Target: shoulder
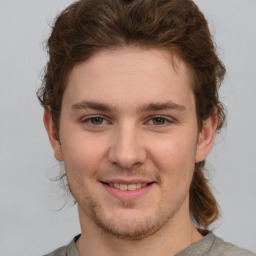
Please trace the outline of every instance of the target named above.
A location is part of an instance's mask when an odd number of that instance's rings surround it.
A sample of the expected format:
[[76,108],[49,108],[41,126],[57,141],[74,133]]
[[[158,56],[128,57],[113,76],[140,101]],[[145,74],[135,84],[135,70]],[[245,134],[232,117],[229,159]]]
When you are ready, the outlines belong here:
[[76,247],[76,242],[80,235],[78,235],[66,246],[61,247],[46,255],[43,256],[80,256],[80,255]]
[[215,256],[219,255],[224,256],[256,256],[256,254],[250,251],[239,247],[231,243],[227,242],[226,242],[222,239],[216,236],[215,237],[212,247],[210,251],[209,256]]
[[64,247],[61,247],[46,255],[43,256],[66,256],[67,254],[67,246],[62,246]]
[[65,246],[61,247],[46,255],[43,256],[67,256],[67,250],[68,246]]

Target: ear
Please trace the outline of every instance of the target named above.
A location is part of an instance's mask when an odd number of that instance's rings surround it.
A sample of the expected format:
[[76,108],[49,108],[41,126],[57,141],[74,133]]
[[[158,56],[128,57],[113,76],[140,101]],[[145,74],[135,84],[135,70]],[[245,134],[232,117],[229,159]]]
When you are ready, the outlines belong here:
[[60,143],[58,136],[58,133],[53,122],[51,113],[49,109],[45,108],[44,112],[44,116],[43,118],[45,127],[48,134],[49,139],[54,152],[55,159],[59,161],[63,161],[62,153]]
[[203,126],[199,134],[197,145],[196,158],[196,163],[203,161],[207,156],[210,152],[212,148],[214,143],[215,135],[216,130],[218,121],[217,112],[216,108],[214,112],[207,120],[206,119],[203,123]]

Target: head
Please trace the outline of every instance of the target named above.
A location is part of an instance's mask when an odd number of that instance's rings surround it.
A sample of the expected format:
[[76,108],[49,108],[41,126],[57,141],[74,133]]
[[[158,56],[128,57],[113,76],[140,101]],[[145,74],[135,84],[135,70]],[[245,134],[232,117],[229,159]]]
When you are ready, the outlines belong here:
[[[190,85],[194,95],[197,125],[199,134],[205,121],[215,115],[218,121],[216,131],[221,129],[225,121],[224,107],[219,100],[218,89],[224,77],[225,69],[217,55],[207,23],[206,19],[192,0],[136,0],[132,1],[120,0],[81,0],[71,5],[58,16],[55,22],[48,44],[49,60],[45,72],[43,83],[38,92],[38,97],[44,108],[49,110],[58,136],[61,124],[60,119],[62,112],[63,96],[66,91],[70,76],[74,68],[88,61],[95,56],[105,51],[112,51],[130,48],[159,50],[170,53],[170,60],[174,68],[177,66],[177,59],[185,63],[190,79]],[[217,203],[211,192],[203,171],[205,163],[204,158],[202,161],[195,163],[193,176],[189,192],[189,206],[191,215],[198,227],[206,228],[219,217],[219,212]]]

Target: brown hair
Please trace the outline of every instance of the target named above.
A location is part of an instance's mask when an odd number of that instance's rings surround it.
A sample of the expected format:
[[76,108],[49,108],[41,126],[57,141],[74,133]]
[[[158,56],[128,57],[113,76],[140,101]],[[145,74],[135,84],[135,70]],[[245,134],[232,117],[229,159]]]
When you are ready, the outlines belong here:
[[[193,76],[193,87],[195,95],[198,123],[200,130],[204,120],[213,115],[216,108],[218,117],[218,124],[217,131],[221,129],[225,121],[225,113],[223,105],[219,100],[218,89],[224,77],[225,69],[217,55],[205,17],[192,0],[81,0],[74,3],[64,10],[57,18],[53,27],[51,35],[48,40],[48,46],[49,60],[45,72],[43,83],[37,94],[42,106],[51,110],[52,117],[57,130],[59,130],[59,121],[63,94],[65,89],[67,78],[74,65],[87,59],[99,50],[125,46],[139,46],[166,49],[182,58],[192,70]],[[190,190],[190,212],[198,227],[206,228],[219,217],[218,205],[209,187],[203,172],[205,161],[195,164],[195,171]]]

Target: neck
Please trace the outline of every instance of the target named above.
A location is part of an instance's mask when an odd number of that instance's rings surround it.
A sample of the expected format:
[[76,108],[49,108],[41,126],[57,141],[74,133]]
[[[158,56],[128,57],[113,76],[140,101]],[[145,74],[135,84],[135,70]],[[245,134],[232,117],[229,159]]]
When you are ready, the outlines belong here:
[[182,222],[178,213],[163,227],[155,233],[150,236],[140,240],[126,240],[118,238],[101,230],[99,227],[86,216],[82,216],[83,212],[79,208],[79,213],[82,232],[77,244],[78,250],[82,256],[133,256],[137,255],[146,256],[151,256],[156,255],[167,256],[174,255],[181,251],[202,238],[202,235],[200,234],[192,223],[188,213],[186,218],[182,218]]

